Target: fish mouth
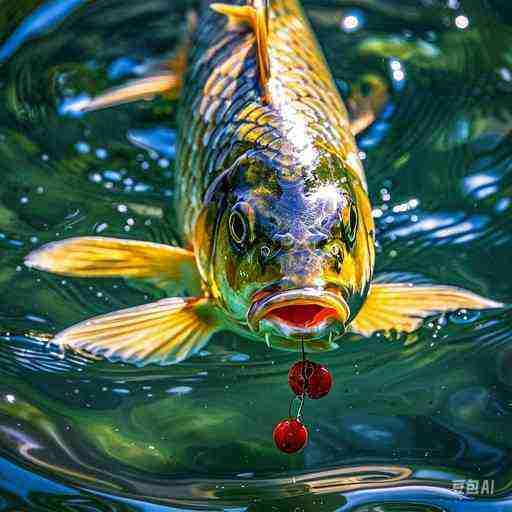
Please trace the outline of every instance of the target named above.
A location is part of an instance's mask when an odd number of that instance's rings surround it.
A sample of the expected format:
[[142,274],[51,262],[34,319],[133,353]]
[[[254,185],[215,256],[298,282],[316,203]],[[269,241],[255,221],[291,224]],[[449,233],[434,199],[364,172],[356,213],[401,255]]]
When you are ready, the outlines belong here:
[[321,336],[333,322],[344,327],[349,316],[349,306],[340,293],[328,290],[313,288],[301,288],[275,292],[260,292],[255,295],[247,315],[247,320],[251,329],[256,332],[267,329],[273,330],[286,337],[305,337],[309,338]]

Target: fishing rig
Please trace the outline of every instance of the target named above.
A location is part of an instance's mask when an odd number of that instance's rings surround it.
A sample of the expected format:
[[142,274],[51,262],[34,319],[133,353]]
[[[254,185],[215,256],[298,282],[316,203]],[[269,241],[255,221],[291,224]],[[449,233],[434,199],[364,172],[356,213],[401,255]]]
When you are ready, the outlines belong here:
[[[288,383],[294,395],[290,403],[288,418],[284,419],[277,424],[273,432],[273,439],[278,449],[286,453],[294,453],[302,449],[308,441],[308,431],[303,422],[303,413],[306,397],[313,399],[318,399],[327,395],[332,387],[332,376],[328,369],[324,366],[306,359],[304,341],[302,337],[300,346],[301,352],[301,360],[297,362],[290,368],[288,376]],[[293,414],[294,404],[298,404],[296,413]]]

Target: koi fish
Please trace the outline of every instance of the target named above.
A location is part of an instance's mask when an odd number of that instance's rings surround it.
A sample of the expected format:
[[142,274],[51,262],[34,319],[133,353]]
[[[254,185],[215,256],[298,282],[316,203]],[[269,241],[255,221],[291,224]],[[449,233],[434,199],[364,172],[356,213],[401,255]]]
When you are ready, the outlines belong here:
[[347,331],[367,336],[382,330],[414,331],[428,315],[464,308],[497,308],[502,304],[456,287],[374,277],[375,246],[372,213],[365,176],[347,112],[311,28],[297,0],[256,0],[245,3],[205,3],[186,56],[163,71],[107,92],[81,106],[85,112],[162,93],[174,95],[181,86],[177,168],[176,215],[183,247],[173,247],[161,244],[102,237],[78,237],[50,243],[27,255],[26,266],[67,276],[84,277],[118,277],[145,280],[171,291],[169,298],[92,318],[62,331],[52,340],[55,345],[141,366],[152,363],[165,365],[179,362],[201,350],[214,333],[225,329],[284,350],[296,350],[302,339],[308,351],[333,350]]

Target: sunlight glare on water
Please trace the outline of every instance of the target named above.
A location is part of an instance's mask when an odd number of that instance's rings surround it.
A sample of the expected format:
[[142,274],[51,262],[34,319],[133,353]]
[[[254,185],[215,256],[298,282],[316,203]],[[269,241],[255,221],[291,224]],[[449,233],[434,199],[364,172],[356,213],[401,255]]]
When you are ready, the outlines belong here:
[[[21,0],[4,2],[0,16],[0,370],[0,511],[156,511],[170,510],[419,512],[464,511],[498,512],[512,509],[511,429],[512,425],[512,318],[510,309],[478,312],[464,311],[431,318],[411,336],[378,334],[366,341],[348,335],[338,350],[317,356],[333,373],[334,387],[328,397],[306,404],[310,442],[303,452],[291,457],[275,450],[271,429],[288,411],[287,371],[298,356],[227,334],[217,335],[200,354],[176,366],[138,368],[88,359],[78,354],[57,354],[47,343],[56,332],[84,318],[162,298],[158,291],[115,279],[97,280],[65,278],[30,270],[22,264],[26,254],[43,243],[79,235],[113,236],[177,244],[173,209],[176,144],[176,101],[159,98],[77,116],[76,103],[144,74],[150,66],[169,58],[181,39],[193,1]],[[304,3],[343,97],[385,98],[376,121],[357,137],[369,184],[377,230],[377,272],[419,274],[425,279],[460,286],[502,302],[511,302],[512,86],[512,10],[506,1],[310,0]]]

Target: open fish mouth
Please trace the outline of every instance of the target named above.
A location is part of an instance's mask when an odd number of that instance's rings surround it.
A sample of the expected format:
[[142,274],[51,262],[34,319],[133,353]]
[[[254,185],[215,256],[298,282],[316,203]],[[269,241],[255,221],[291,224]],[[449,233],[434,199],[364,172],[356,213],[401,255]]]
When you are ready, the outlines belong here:
[[252,330],[257,332],[262,330],[262,324],[278,331],[281,335],[293,337],[302,336],[310,338],[322,335],[331,324],[335,323],[345,325],[349,316],[349,308],[345,300],[340,294],[322,289],[312,288],[300,288],[271,293],[271,292],[256,293],[247,315],[248,323]]

